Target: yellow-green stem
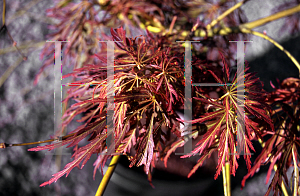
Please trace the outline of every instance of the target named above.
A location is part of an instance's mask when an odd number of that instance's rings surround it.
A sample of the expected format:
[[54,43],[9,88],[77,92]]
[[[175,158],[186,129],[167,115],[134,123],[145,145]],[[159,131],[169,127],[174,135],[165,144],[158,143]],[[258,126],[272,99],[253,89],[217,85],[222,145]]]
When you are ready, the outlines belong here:
[[288,192],[285,185],[283,181],[281,182],[281,186],[284,196],[289,196]]
[[[289,196],[288,192],[285,185],[283,179],[281,182],[281,188],[284,195],[285,196]],[[275,163],[274,168],[275,173],[277,169],[277,165]]]
[[231,192],[230,177],[230,165],[228,161],[226,161],[225,166],[222,166],[223,183],[224,192],[224,196],[231,196]]
[[3,13],[2,19],[2,23],[4,27],[5,24],[5,19],[6,5],[6,0],[3,0],[3,12],[2,15]]
[[[289,196],[288,192],[285,185],[283,181],[281,183],[282,192],[284,193],[284,196]],[[264,148],[265,144],[265,142],[264,142],[260,139],[258,140],[262,147]],[[277,166],[275,163],[274,168],[273,166],[275,173],[277,169]]]
[[101,196],[103,195],[105,190],[112,175],[115,169],[119,159],[121,155],[114,155],[112,159],[108,168],[108,169],[103,177],[96,193],[95,196]]
[[281,18],[289,16],[298,12],[300,12],[300,5],[298,5],[292,8],[288,9],[281,11],[277,13],[260,19],[250,22],[247,23],[242,25],[242,27],[244,27],[248,29],[252,29],[270,22],[273,21],[277,20]]
[[298,68],[299,72],[300,75],[300,65],[298,61],[286,50],[285,50],[283,46],[282,46],[277,42],[268,36],[262,33],[248,29],[244,28],[243,28],[240,30],[244,33],[247,33],[255,35],[263,38],[267,40],[273,44],[287,55],[292,61],[296,66]]
[[[242,28],[251,29],[261,26],[265,24],[279,19],[285,17],[289,16],[298,12],[300,12],[300,5],[299,5],[289,9],[285,10],[277,13],[270,16],[265,17],[254,21],[239,25],[240,26],[233,27],[215,28],[206,30],[202,29],[197,29],[194,34],[199,37],[212,37],[216,35],[227,35],[233,33],[241,33],[241,30]],[[189,32],[186,32],[184,33],[188,35]]]
[[227,10],[219,16],[209,24],[205,27],[208,29],[212,29],[210,28],[214,26],[217,24],[223,19],[235,10],[242,6],[246,1],[249,1],[247,0],[243,0]]

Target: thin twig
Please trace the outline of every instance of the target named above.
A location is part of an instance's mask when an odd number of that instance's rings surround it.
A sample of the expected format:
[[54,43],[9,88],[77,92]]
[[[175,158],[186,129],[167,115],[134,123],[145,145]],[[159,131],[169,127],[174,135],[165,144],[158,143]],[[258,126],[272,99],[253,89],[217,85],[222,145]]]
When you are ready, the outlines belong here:
[[[0,88],[3,84],[16,68],[23,60],[27,60],[27,57],[20,52],[18,47],[14,46],[13,47],[7,48],[0,50],[0,55],[10,52],[12,52],[16,50],[20,53],[22,57],[19,58],[13,65],[9,66],[0,78]],[[25,44],[21,46],[21,48],[38,47],[44,45],[45,42],[40,42],[31,46],[25,45]],[[11,38],[12,40],[12,38],[9,33],[8,33]]]
[[0,78],[0,88],[3,84],[15,69],[23,60],[24,59],[20,57],[13,65],[9,66]]
[[35,1],[30,1],[26,6],[22,6],[22,9],[21,10],[17,12],[12,16],[7,19],[7,23],[6,24],[8,25],[15,19],[21,16],[27,12],[30,8],[34,6],[42,0],[33,0]]
[[[0,148],[5,148],[15,146],[23,146],[32,145],[46,143],[52,142],[58,140],[56,139],[49,139],[47,140],[35,142],[25,143],[14,144],[0,143]],[[74,133],[61,137],[61,140],[64,140],[76,134],[77,133]]]
[[13,43],[13,47],[15,47],[19,54],[22,56],[23,60],[27,60],[27,58],[20,50],[17,45],[17,43],[16,43],[11,35],[8,30],[6,26],[7,31],[7,35],[8,34],[10,38]]
[[243,0],[227,10],[219,16],[209,24],[205,27],[208,29],[210,29],[217,24],[223,19],[235,10],[242,6],[244,3],[248,1],[249,0]]
[[[286,188],[286,184],[285,186],[283,179],[281,182],[281,188],[284,195],[285,196],[289,196],[288,192]],[[277,169],[277,164],[275,164],[274,166],[274,170],[276,173]]]
[[170,27],[168,33],[169,34],[171,34],[172,31],[175,23],[177,19],[177,16],[174,16],[170,25]]
[[2,22],[3,24],[1,28],[1,31],[5,28],[10,38],[13,43],[13,45],[17,50],[21,56],[22,56],[23,60],[27,60],[27,57],[21,53],[21,52],[17,46],[15,45],[17,45],[13,38],[9,32],[8,30],[5,21],[6,23],[5,19],[6,11],[6,2],[7,1],[3,0],[3,7],[2,18]]
[[281,11],[275,14],[273,14],[269,16],[244,24],[242,26],[248,29],[252,29],[263,25],[269,23],[269,22],[277,20],[281,18],[289,16],[298,12],[300,12],[300,5],[298,5],[292,8],[288,9]]
[[[289,16],[298,12],[300,12],[300,5],[299,5],[289,9],[285,10],[272,15],[250,22],[234,27],[214,28],[205,30],[203,29],[197,29],[194,34],[195,36],[200,37],[212,37],[216,35],[224,35],[222,36],[228,35],[234,33],[242,33],[241,30],[242,28],[251,29],[255,28],[268,23],[279,19],[285,17]],[[188,31],[184,31],[183,35],[184,34],[188,35],[189,33]]]
[[101,181],[101,182],[95,195],[96,196],[101,196],[103,195],[105,190],[112,175],[115,169],[119,159],[121,155],[114,155],[112,159],[108,168],[108,169],[105,174]]
[[6,0],[3,0],[3,10],[2,15],[3,13],[2,18],[2,26],[6,25],[5,24],[5,20],[6,8]]
[[[43,41],[40,41],[42,42],[32,43],[30,45],[30,41],[29,43],[25,43],[19,46],[18,49],[26,49],[32,47],[40,47],[45,46],[43,45],[47,42]],[[12,46],[13,47],[9,47],[2,49],[0,49],[0,55],[6,54],[7,53],[16,51],[17,49],[16,47]]]
[[274,40],[268,36],[262,33],[255,31],[244,28],[243,28],[240,30],[244,33],[247,33],[255,35],[263,38],[267,40],[273,44],[286,54],[292,61],[295,64],[299,71],[299,75],[300,73],[300,65],[298,61],[286,50],[285,51],[284,47]]

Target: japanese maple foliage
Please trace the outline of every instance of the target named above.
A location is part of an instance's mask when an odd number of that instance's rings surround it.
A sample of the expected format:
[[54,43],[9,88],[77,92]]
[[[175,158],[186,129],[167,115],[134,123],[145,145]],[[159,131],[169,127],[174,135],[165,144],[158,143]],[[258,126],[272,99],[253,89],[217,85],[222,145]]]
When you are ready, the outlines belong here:
[[275,174],[265,195],[269,195],[273,188],[274,195],[280,195],[283,191],[279,188],[284,181],[289,186],[289,177],[287,176],[287,172],[290,167],[299,167],[298,157],[299,159],[300,136],[299,132],[300,116],[300,105],[299,101],[300,95],[300,80],[296,78],[286,78],[280,85],[278,89],[271,83],[274,89],[274,91],[268,94],[267,100],[273,107],[272,114],[272,118],[276,129],[267,133],[271,136],[265,143],[261,153],[254,162],[254,166],[248,174],[244,178],[242,182],[242,188],[245,184],[245,180],[250,176],[253,176],[256,171],[259,170],[260,166],[265,164],[270,163],[266,180],[266,184],[269,180],[271,175],[271,171],[275,169]]
[[[146,174],[150,168],[150,163],[154,161],[153,157],[159,157],[165,143],[168,140],[167,135],[172,132],[174,134],[179,131],[174,124],[178,117],[173,108],[179,101],[182,105],[183,99],[183,73],[181,59],[173,56],[169,57],[170,49],[161,50],[153,46],[151,38],[147,40],[145,37],[127,38],[124,29],[120,28],[111,32],[114,41],[123,41],[117,44],[121,51],[117,52],[117,58],[115,65],[114,81],[107,81],[106,74],[106,60],[96,65],[86,65],[82,68],[74,70],[72,74],[66,75],[76,77],[76,83],[83,84],[87,84],[70,88],[68,92],[68,97],[63,101],[68,101],[68,99],[74,99],[77,103],[72,105],[65,113],[63,117],[64,121],[62,129],[77,115],[82,113],[87,112],[79,121],[85,123],[72,132],[74,134],[62,141],[58,141],[53,144],[33,148],[29,151],[50,150],[69,143],[68,147],[75,146],[73,156],[74,160],[65,166],[64,170],[54,175],[52,179],[47,182],[42,184],[41,186],[54,182],[64,174],[68,175],[71,170],[82,162],[81,169],[93,153],[101,153],[95,163],[95,170],[102,166],[111,155],[102,155],[107,152],[106,139],[108,134],[106,125],[107,99],[107,83],[111,82],[114,83],[115,104],[114,117],[114,126],[115,145],[116,153],[121,153],[129,155],[131,148],[136,149],[136,155],[130,158],[131,162],[130,166],[137,165],[137,166],[144,165]],[[77,146],[79,142],[90,135],[89,144],[78,148]],[[141,125],[141,120],[146,114],[146,123]],[[94,56],[103,60],[102,55],[99,54]],[[91,89],[89,84],[97,84]],[[166,126],[166,130],[162,130],[162,126]]]
[[[73,160],[41,186],[53,183],[76,167],[82,168],[94,153],[98,156],[94,164],[94,177],[99,168],[103,169],[105,163],[111,156],[122,154],[127,156],[130,162],[130,167],[143,165],[145,173],[151,175],[151,171],[159,159],[164,161],[166,167],[171,154],[186,143],[188,137],[198,141],[195,148],[188,154],[180,158],[188,158],[194,155],[200,155],[199,160],[187,176],[190,177],[214,153],[218,153],[218,162],[216,170],[215,179],[219,176],[225,164],[229,163],[230,173],[235,176],[238,166],[238,159],[243,155],[249,172],[244,178],[242,185],[243,187],[247,178],[253,175],[263,164],[270,163],[267,182],[274,167],[276,171],[266,196],[273,188],[275,195],[281,193],[283,181],[288,185],[287,168],[294,166],[295,174],[299,165],[299,120],[300,116],[299,105],[299,79],[289,78],[271,93],[267,93],[262,89],[263,85],[254,73],[250,73],[248,65],[235,71],[236,63],[236,47],[229,40],[245,40],[247,36],[239,31],[248,20],[240,9],[221,17],[223,13],[233,6],[237,1],[210,0],[202,1],[182,1],[132,0],[94,1],[90,0],[77,3],[58,3],[47,11],[48,16],[60,22],[52,26],[53,32],[50,36],[53,40],[70,40],[63,44],[64,54],[63,65],[69,64],[76,68],[63,78],[71,77],[76,85],[69,88],[63,102],[67,104],[71,100],[76,101],[63,113],[62,126],[55,136],[60,136],[64,130],[77,116],[81,116],[80,122],[84,123],[74,130],[52,144],[29,149],[30,151],[51,150],[66,145],[73,148]],[[179,125],[185,122],[177,113],[185,103],[185,47],[178,40],[201,41],[192,45],[192,83],[217,83],[221,86],[206,87],[200,86],[192,86],[192,118],[189,122],[193,124],[192,132],[184,137]],[[114,79],[108,80],[108,65],[106,43],[97,41],[109,41],[115,41]],[[35,82],[47,66],[53,63],[54,44],[47,43],[40,56],[45,60]],[[109,132],[107,121],[108,107],[107,103],[108,95],[114,95],[114,122],[113,133]],[[252,144],[253,139],[262,142],[263,150],[252,166],[251,155],[255,150]],[[294,15],[291,27],[294,32],[300,28]],[[233,28],[231,34],[219,34],[223,27]],[[114,136],[114,146],[107,146],[109,134]],[[133,38],[130,36],[132,28],[141,35]],[[82,146],[78,144],[88,137],[88,143]],[[113,86],[113,90],[109,92],[108,86]],[[300,1],[293,0],[293,5]],[[110,33],[104,31],[110,28]],[[240,5],[249,1],[245,0]],[[108,153],[114,150],[114,154]]]
[[[101,153],[95,163],[94,176],[97,168],[104,165],[105,161],[112,155],[102,155],[107,152],[106,139],[108,134],[106,125],[107,95],[107,84],[110,82],[114,83],[115,104],[114,117],[115,126],[114,131],[116,153],[122,153],[128,155],[131,162],[130,167],[144,165],[145,173],[149,173],[151,161],[154,167],[157,157],[167,160],[170,154],[176,147],[184,145],[185,140],[181,138],[181,131],[175,123],[181,121],[175,112],[178,106],[183,104],[184,76],[183,53],[177,52],[171,54],[170,48],[157,48],[154,43],[155,39],[149,34],[148,38],[143,37],[127,38],[124,29],[120,28],[111,32],[114,41],[123,41],[117,43],[118,49],[116,55],[114,81],[108,81],[106,77],[107,62],[103,56],[105,52],[96,55],[102,62],[96,65],[87,64],[64,77],[73,76],[78,84],[87,84],[70,88],[68,92],[68,96],[64,101],[74,99],[77,103],[72,105],[65,113],[63,117],[64,121],[62,129],[77,115],[87,112],[79,121],[85,123],[72,132],[70,137],[62,141],[58,141],[53,144],[30,149],[31,151],[44,150],[50,150],[66,144],[70,147],[75,146],[73,156],[74,160],[65,166],[64,170],[54,175],[52,179],[42,184],[42,186],[53,182],[65,174],[69,174],[72,169],[81,164],[81,169],[93,153]],[[223,94],[219,99],[214,100],[201,94],[201,88],[194,89],[195,99],[204,105],[209,104],[202,117],[195,119],[191,123],[205,123],[208,129],[199,142],[197,147],[190,153],[194,154],[199,153],[204,155],[199,159],[198,163],[190,173],[189,177],[194,172],[213,151],[218,151],[219,157],[216,178],[227,160],[231,163],[231,173],[234,175],[238,166],[237,161],[239,155],[236,149],[238,145],[243,146],[248,169],[250,169],[250,149],[254,150],[250,140],[261,135],[258,131],[258,123],[254,122],[254,117],[262,119],[272,125],[266,106],[263,102],[264,96],[259,79],[251,73],[242,73],[238,69],[238,74],[230,81],[229,67],[221,53],[223,60],[223,71],[219,72],[217,66],[196,64],[206,70],[216,82],[225,85],[220,88]],[[241,103],[245,104],[245,134],[236,127],[243,125],[237,119],[236,113],[242,115]],[[237,94],[238,85],[240,80],[244,80],[245,100],[239,100]],[[85,146],[78,148],[78,143],[90,134],[89,143]],[[175,136],[179,139],[170,145],[170,134]],[[131,157],[129,153],[132,147],[137,152]],[[194,138],[198,137],[198,129],[190,136]],[[141,123],[142,116],[146,116],[146,124]],[[168,145],[172,146],[166,154],[165,150]],[[183,158],[191,156],[191,154],[181,157]],[[199,80],[196,74],[194,80]],[[201,63],[196,58],[195,62]],[[89,86],[93,84],[93,89]],[[233,84],[228,85],[229,81]]]
[[[230,162],[231,174],[235,175],[236,170],[238,166],[237,160],[240,156],[240,154],[244,155],[249,170],[251,167],[251,160],[250,162],[251,153],[250,149],[254,150],[251,140],[255,138],[261,138],[262,131],[259,131],[260,124],[256,123],[254,118],[262,119],[269,124],[269,127],[273,127],[272,122],[268,114],[269,107],[264,102],[265,93],[262,89],[262,85],[258,78],[252,73],[245,73],[240,70],[237,71],[232,81],[230,81],[229,67],[221,53],[224,62],[223,73],[223,77],[217,76],[212,70],[208,70],[213,76],[216,82],[223,85],[221,87],[223,94],[219,99],[213,99],[197,92],[198,96],[194,98],[204,104],[209,105],[203,115],[191,121],[194,123],[205,123],[208,129],[204,134],[202,139],[196,144],[198,146],[189,154],[181,157],[184,158],[199,154],[201,157],[188,176],[189,177],[202,165],[206,158],[210,157],[214,151],[218,151],[218,161],[217,172],[214,178],[217,178],[221,171],[226,161]],[[181,146],[187,141],[183,140],[178,140],[178,146]],[[243,117],[243,110],[242,106],[244,106],[245,122],[238,118]],[[191,137],[198,138],[198,132],[193,132]],[[244,89],[238,88],[244,84]],[[242,93],[242,97],[238,96],[238,93]],[[243,130],[243,125],[245,128],[245,133]],[[245,72],[249,69],[247,66]]]

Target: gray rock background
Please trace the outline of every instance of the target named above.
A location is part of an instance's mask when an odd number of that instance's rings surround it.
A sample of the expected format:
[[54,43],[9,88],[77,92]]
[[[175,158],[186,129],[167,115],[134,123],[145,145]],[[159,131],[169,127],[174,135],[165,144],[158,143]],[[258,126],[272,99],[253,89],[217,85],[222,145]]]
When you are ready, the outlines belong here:
[[[0,142],[17,143],[44,140],[48,139],[53,133],[54,126],[53,121],[54,102],[53,95],[53,70],[48,69],[49,75],[42,77],[37,86],[33,86],[33,78],[43,63],[39,58],[41,47],[22,51],[29,59],[20,63],[0,88]],[[45,151],[41,152],[27,152],[28,146],[0,149],[0,196],[13,195],[19,196],[54,195],[94,196],[101,179],[101,174],[97,173],[95,182],[92,177],[93,166],[96,156],[91,158],[82,170],[74,169],[67,178],[63,177],[54,184],[40,188],[40,184],[50,179],[52,174],[56,173],[57,169],[55,162],[55,156],[45,155]],[[180,180],[170,183],[160,179],[158,174],[153,183],[157,189],[152,189],[147,183],[146,176],[136,171],[132,171],[125,167],[125,163],[118,166],[105,195],[210,195],[222,195],[222,180],[220,176],[217,181],[213,181],[213,176],[208,177],[204,180],[186,181]],[[6,16],[8,30],[18,45],[29,41],[37,43],[46,40],[45,36],[48,32],[46,23],[45,10],[53,5],[52,1],[42,0],[30,1],[36,4],[30,8],[20,17],[14,17],[16,13],[27,8],[29,1],[23,0],[7,0]],[[283,79],[287,77],[298,77],[297,69],[286,55],[267,41],[252,36],[253,43],[247,43],[246,60],[250,61],[251,71],[256,71],[265,84],[266,90],[271,90],[269,83],[271,79],[276,85],[276,78]],[[247,181],[244,190],[240,191],[240,181],[246,173],[244,161],[240,160],[241,165],[235,178],[232,179],[233,196],[243,195],[254,196],[264,195],[267,188],[265,184],[266,168],[262,168],[259,173]],[[300,41],[299,34],[292,37],[287,33],[277,32],[285,20],[279,20],[255,29],[261,32],[266,29],[266,33],[278,41],[300,61]],[[243,7],[250,22],[251,21],[269,15],[273,6],[283,1],[266,1],[252,0]],[[0,76],[2,76],[9,67],[13,67],[20,57],[16,51],[3,54],[0,53]],[[6,32],[0,32],[0,50],[13,46]],[[69,155],[63,155],[61,168],[71,160]],[[71,149],[67,150],[64,149],[63,153],[71,153]],[[2,14],[2,1],[0,5]],[[178,194],[170,194],[174,191]]]
[[[0,88],[0,142],[13,143],[17,143],[47,140],[54,132],[53,116],[54,110],[54,105],[53,82],[54,79],[53,68],[47,70],[49,74],[41,77],[40,81],[35,87],[33,84],[34,78],[43,63],[39,58],[42,46],[38,48],[32,48],[22,51],[29,59],[20,63],[5,82]],[[96,157],[93,156],[87,164],[82,170],[76,169],[66,178],[64,177],[55,184],[50,186],[43,187],[39,187],[40,184],[50,179],[54,173],[61,169],[71,160],[69,155],[62,156],[62,160],[61,167],[58,169],[55,163],[56,155],[45,155],[46,151],[40,152],[28,152],[27,149],[35,146],[14,147],[0,150],[0,195],[28,196],[39,195],[75,195],[79,196],[86,195],[94,195],[101,179],[100,172],[96,177],[95,182],[92,177],[93,163]],[[7,0],[6,15],[7,27],[14,40],[20,45],[27,42],[36,43],[46,40],[47,28],[47,19],[45,16],[45,10],[53,5],[53,1],[43,0],[35,0],[30,2],[25,0],[15,1]],[[16,52],[11,52],[0,55],[0,75],[2,76],[8,68],[13,66],[21,56]],[[12,46],[12,42],[9,38],[6,32],[1,32],[0,39],[0,50]],[[27,8],[29,8],[21,17],[14,17],[14,15]],[[62,151],[64,153],[72,153],[71,149]],[[2,0],[1,2],[1,18],[2,16]],[[26,6],[32,5],[32,8]]]

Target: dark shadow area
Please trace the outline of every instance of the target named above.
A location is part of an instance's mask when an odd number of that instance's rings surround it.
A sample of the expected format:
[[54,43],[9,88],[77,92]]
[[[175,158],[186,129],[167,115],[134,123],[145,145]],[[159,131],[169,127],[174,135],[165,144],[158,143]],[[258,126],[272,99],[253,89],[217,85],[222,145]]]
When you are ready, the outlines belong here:
[[[295,65],[287,55],[281,50],[274,46],[274,47],[262,55],[249,62],[250,68],[249,72],[257,72],[257,75],[264,84],[264,89],[269,92],[273,90],[270,84],[270,80],[276,86],[278,87],[277,78],[281,81],[289,77],[294,77],[299,78],[299,71]],[[280,44],[293,55],[298,62],[300,62],[300,36],[297,36],[286,41]]]

